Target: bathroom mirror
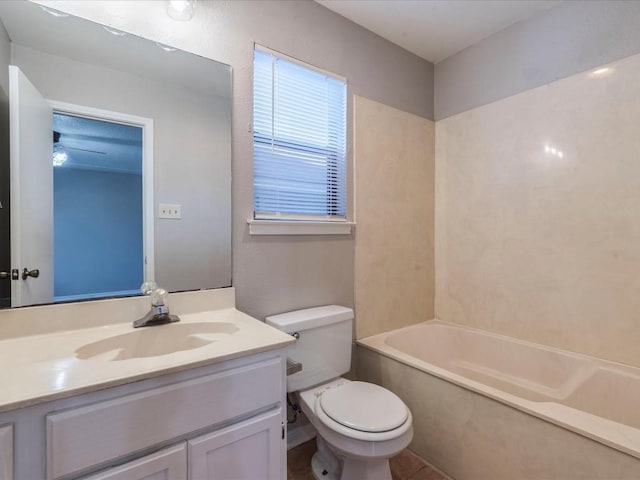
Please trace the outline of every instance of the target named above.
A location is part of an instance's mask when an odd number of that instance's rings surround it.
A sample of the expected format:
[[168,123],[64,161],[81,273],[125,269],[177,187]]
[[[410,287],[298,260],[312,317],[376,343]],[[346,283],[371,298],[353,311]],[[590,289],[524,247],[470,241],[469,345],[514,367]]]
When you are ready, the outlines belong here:
[[[231,70],[229,66],[76,17],[49,12],[33,2],[5,1],[0,2],[0,191],[0,271],[8,273],[0,279],[0,306],[16,306],[137,294],[142,279],[153,280],[170,292],[231,286]],[[9,129],[9,64],[20,70],[15,75],[34,87],[51,109],[50,123],[43,122],[47,147],[46,172],[41,174],[19,159],[21,168],[9,170],[10,156],[16,152],[16,128]],[[12,264],[11,253],[33,251],[42,255],[43,261],[20,260],[20,264]],[[52,298],[33,296],[36,286],[51,284]],[[29,146],[36,134],[26,130],[23,120],[19,129]],[[24,227],[28,221],[40,228],[49,225],[43,232]],[[10,192],[24,194],[12,205]],[[15,301],[16,290],[22,290],[21,301]],[[22,210],[10,218],[17,203]],[[11,155],[8,141],[10,133],[13,141]],[[51,179],[43,186],[35,186],[46,178]],[[46,192],[52,182],[52,197]],[[46,211],[29,218],[37,210]]]

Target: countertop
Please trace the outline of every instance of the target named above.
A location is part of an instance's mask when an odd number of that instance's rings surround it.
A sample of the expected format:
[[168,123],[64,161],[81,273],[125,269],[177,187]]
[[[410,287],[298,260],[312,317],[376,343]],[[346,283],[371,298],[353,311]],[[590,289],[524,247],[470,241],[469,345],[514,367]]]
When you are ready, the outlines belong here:
[[[225,308],[210,311],[181,314],[179,323],[134,329],[131,322],[121,323],[11,338],[0,340],[0,363],[3,367],[0,373],[0,413],[43,402],[89,392],[186,369],[212,364],[283,347],[295,341],[292,337],[269,326],[233,308]],[[139,345],[145,355],[145,345],[181,345],[189,349],[150,356],[140,356]],[[220,332],[199,334],[193,333],[185,334],[186,324],[201,324],[205,322],[219,324]],[[117,359],[128,355],[122,349],[113,347],[120,340],[110,341],[114,337],[134,332],[134,336],[120,337],[135,351],[133,358]]]

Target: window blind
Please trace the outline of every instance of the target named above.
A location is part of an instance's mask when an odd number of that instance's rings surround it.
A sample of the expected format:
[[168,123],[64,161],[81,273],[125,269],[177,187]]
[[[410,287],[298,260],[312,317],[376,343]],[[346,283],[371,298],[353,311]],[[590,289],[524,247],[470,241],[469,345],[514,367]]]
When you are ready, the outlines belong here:
[[253,126],[254,160],[254,218],[259,219],[328,220],[346,220],[346,83],[321,72],[284,59],[271,53],[255,49],[254,54],[254,115]]

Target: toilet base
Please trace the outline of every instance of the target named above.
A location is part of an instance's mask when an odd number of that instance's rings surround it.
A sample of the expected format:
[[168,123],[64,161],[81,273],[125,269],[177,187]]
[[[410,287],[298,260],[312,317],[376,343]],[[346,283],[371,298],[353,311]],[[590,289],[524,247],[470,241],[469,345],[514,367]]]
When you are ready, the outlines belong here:
[[345,459],[342,474],[339,480],[392,480],[389,463],[388,459],[383,459],[367,461],[362,461],[354,459]]
[[316,438],[317,450],[313,456],[311,462],[312,472],[315,480],[392,480],[388,459],[378,459],[362,460],[351,458],[336,456],[327,443],[319,434]]
[[330,449],[325,440],[320,435],[316,435],[316,440],[317,450],[314,454],[311,462],[312,472],[316,480],[339,480],[341,475],[342,467],[340,460],[334,454]]
[[315,480],[339,480],[341,474],[327,470],[323,464],[322,460],[318,458],[318,451],[313,456],[311,462],[311,467],[313,476]]

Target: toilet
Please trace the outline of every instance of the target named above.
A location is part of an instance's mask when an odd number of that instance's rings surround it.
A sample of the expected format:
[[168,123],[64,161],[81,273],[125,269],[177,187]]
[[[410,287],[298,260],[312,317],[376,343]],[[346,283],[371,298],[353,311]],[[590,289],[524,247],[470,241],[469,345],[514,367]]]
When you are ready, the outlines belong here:
[[354,311],[346,307],[331,305],[284,313],[266,318],[266,323],[296,337],[298,341],[288,351],[289,359],[302,364],[302,370],[287,377],[287,392],[297,392],[301,409],[317,431],[317,450],[312,459],[312,469],[314,477],[319,480],[392,480],[388,460],[408,446],[413,437],[412,418],[411,412],[401,399],[387,389],[371,383],[349,380],[339,377],[350,370]]

